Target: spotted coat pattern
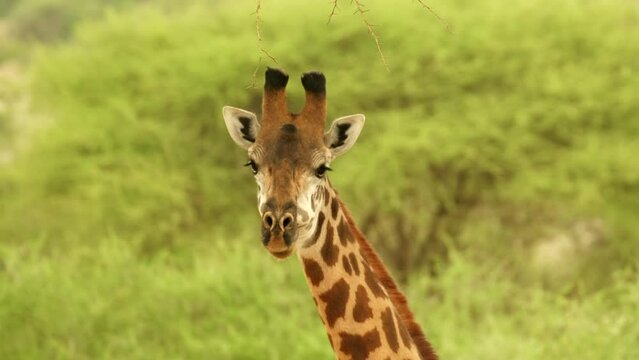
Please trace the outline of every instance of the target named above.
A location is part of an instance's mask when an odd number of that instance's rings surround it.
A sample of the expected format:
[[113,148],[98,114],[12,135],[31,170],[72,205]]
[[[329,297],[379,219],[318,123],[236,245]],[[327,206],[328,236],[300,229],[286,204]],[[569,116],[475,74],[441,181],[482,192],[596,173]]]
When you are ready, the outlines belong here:
[[397,311],[388,294],[365,259],[347,223],[334,190],[327,185],[317,189],[323,201],[317,201],[320,210],[315,230],[310,238],[305,240],[300,239],[302,244],[298,250],[298,255],[303,265],[308,284],[316,304],[320,316],[326,328],[331,345],[338,360],[394,359],[421,360],[418,350],[398,316]]

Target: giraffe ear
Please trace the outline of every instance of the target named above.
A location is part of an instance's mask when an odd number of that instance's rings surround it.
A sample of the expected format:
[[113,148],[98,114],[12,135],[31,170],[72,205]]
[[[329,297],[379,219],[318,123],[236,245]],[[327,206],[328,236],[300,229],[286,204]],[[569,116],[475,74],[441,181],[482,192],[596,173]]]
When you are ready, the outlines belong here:
[[356,141],[363,127],[365,120],[365,116],[362,114],[356,114],[343,117],[336,119],[324,136],[325,145],[331,150],[333,157],[336,157],[344,153],[352,147]]
[[260,125],[255,114],[251,112],[230,106],[225,106],[223,109],[223,115],[226,126],[229,133],[234,142],[244,149],[247,150],[255,141],[260,128]]

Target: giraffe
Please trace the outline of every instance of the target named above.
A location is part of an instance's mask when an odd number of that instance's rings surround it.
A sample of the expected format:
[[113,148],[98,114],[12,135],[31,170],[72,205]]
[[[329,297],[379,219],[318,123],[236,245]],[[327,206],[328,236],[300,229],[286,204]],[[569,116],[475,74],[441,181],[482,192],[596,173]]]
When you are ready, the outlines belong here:
[[284,259],[296,251],[302,266],[307,283],[337,359],[342,360],[384,359],[436,360],[437,356],[413,317],[406,300],[377,254],[358,229],[349,211],[341,201],[327,176],[331,161],[351,148],[359,136],[365,121],[364,115],[358,114],[337,118],[325,133],[326,109],[326,80],[321,72],[307,72],[302,75],[301,81],[305,91],[305,103],[300,113],[289,113],[285,90],[289,76],[281,70],[266,68],[261,121],[252,112],[229,106],[223,107],[223,117],[228,131],[234,142],[247,151],[249,159],[247,163],[255,177],[258,188],[258,208],[261,218],[261,241],[270,254],[279,259]]

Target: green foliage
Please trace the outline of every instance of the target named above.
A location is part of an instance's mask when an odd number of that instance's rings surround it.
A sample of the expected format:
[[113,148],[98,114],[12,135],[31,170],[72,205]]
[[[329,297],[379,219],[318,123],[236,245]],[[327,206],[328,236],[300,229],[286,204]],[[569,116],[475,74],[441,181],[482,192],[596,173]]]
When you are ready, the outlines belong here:
[[72,29],[72,24],[78,19],[79,13],[75,10],[78,8],[77,4],[72,4],[68,2],[55,0],[42,0],[40,1],[28,1],[17,7],[12,15],[14,20],[13,31],[18,39],[25,40],[34,40],[53,41],[68,37]]
[[[141,261],[129,242],[111,236],[96,246],[71,249],[63,254],[46,254],[37,238],[26,245],[0,249],[3,261],[0,265],[0,337],[0,357],[10,359],[54,358],[129,359],[330,359],[333,355],[309,295],[297,261],[279,262],[269,257],[256,240],[239,243],[228,241],[225,234],[191,235],[191,244],[148,261]],[[636,343],[639,329],[636,325],[639,290],[637,274],[619,270],[609,287],[594,296],[569,299],[534,288],[524,288],[507,278],[507,269],[474,263],[459,253],[453,253],[449,269],[437,279],[415,274],[408,294],[410,303],[442,358],[459,359],[480,359],[510,358],[523,359],[634,359],[639,355]],[[249,232],[235,237],[245,240],[252,238]]]
[[4,17],[6,14],[10,12],[17,2],[17,0],[3,0],[0,4],[0,18]]
[[3,84],[0,88],[0,164],[6,161],[7,155],[12,148],[14,135],[17,131],[16,117],[18,112],[18,108],[21,104],[24,91],[24,87],[18,75],[20,70],[15,66],[10,65],[0,66],[0,84]]
[[[371,37],[345,1],[339,14],[326,24],[330,10],[323,2],[265,2],[261,10],[263,45],[294,78],[302,71],[319,68],[328,76],[329,118],[360,112],[368,116],[363,135],[352,151],[334,163],[331,178],[363,229],[407,286],[414,309],[443,358],[555,358],[636,359],[638,283],[639,229],[635,214],[639,211],[639,121],[639,63],[630,61],[639,53],[639,11],[634,3],[572,0],[549,7],[542,1],[457,1],[435,6],[455,27],[451,35],[415,2],[371,2],[370,21],[376,24],[391,71],[385,71]],[[274,263],[258,245],[253,179],[241,165],[246,157],[229,139],[221,117],[221,106],[232,105],[259,112],[261,87],[249,88],[258,58],[253,2],[190,2],[182,7],[158,2],[109,11],[98,22],[89,20],[105,12],[100,0],[79,7],[53,0],[17,4],[13,11],[27,38],[59,41],[74,33],[70,42],[38,48],[31,71],[33,96],[38,110],[53,117],[11,164],[0,170],[0,358],[131,358],[302,359],[332,356],[296,262]],[[572,240],[560,263],[536,263],[539,246],[554,242],[565,248],[564,237]],[[299,82],[289,82],[291,108],[299,107],[304,99]],[[49,5],[59,10],[60,27],[41,14]],[[582,228],[589,228],[592,245],[583,239]],[[260,82],[267,61],[264,57],[256,79]]]
[[[53,0],[0,0],[0,63],[6,61],[28,61],[33,47],[42,44],[59,43],[71,37],[78,23],[92,19],[98,18],[106,12],[116,9],[120,9],[136,4],[139,0],[91,0],[75,1]],[[153,2],[161,5],[161,1],[157,0]]]
[[[12,359],[47,358],[105,358],[150,359],[154,358],[219,359],[282,359],[325,358],[330,356],[330,349],[313,307],[309,305],[309,298],[302,274],[293,263],[277,265],[257,247],[226,243],[217,236],[207,235],[198,240],[200,245],[184,247],[180,253],[166,253],[152,261],[140,261],[133,246],[120,239],[111,236],[95,247],[75,249],[63,254],[44,255],[37,239],[29,245],[2,250],[4,262],[0,274],[0,312],[1,358]],[[284,328],[278,312],[289,316]],[[268,270],[268,280],[254,276]],[[274,293],[271,286],[277,286],[280,290]]]
[[71,2],[63,0],[28,0],[17,3],[10,0],[4,8],[0,7],[0,16],[6,13],[11,23],[11,28],[15,37],[22,41],[30,41],[53,42],[68,38],[71,34],[76,23],[82,19],[95,16],[107,7],[117,7],[135,2],[135,0],[88,0]]
[[5,145],[9,140],[13,132],[13,125],[11,122],[10,111],[6,102],[4,98],[6,94],[0,94],[0,142]]
[[[615,272],[609,287],[595,295],[585,297],[575,296],[566,297],[547,292],[534,287],[526,288],[508,278],[509,269],[489,263],[478,263],[471,261],[465,255],[452,251],[450,266],[442,276],[434,279],[424,276],[416,276],[409,295],[410,302],[415,304],[416,314],[440,348],[442,358],[483,359],[509,358],[516,359],[632,359],[639,355],[639,351],[633,343],[639,334],[639,329],[632,319],[639,315],[636,304],[639,299],[639,289],[636,272],[623,269]],[[435,295],[427,298],[423,297],[426,293]]]
[[[510,3],[494,17],[477,17],[477,13],[489,12],[493,2],[483,2],[470,9],[452,9],[456,31],[452,36],[437,30],[437,25],[420,26],[421,18],[404,14],[401,28],[387,34],[388,54],[400,54],[401,64],[390,76],[359,68],[350,82],[371,82],[363,88],[380,98],[360,105],[368,115],[367,133],[372,139],[353,161],[356,171],[342,178],[353,179],[344,195],[356,194],[352,202],[371,225],[367,232],[378,244],[392,238],[389,247],[397,266],[409,270],[412,263],[420,263],[428,253],[440,255],[442,241],[449,238],[458,240],[459,231],[486,221],[477,211],[501,218],[502,234],[486,243],[488,252],[493,251],[494,244],[539,227],[563,226],[567,222],[592,214],[592,209],[602,208],[614,195],[639,196],[639,163],[635,155],[639,150],[639,143],[627,135],[639,132],[636,119],[639,112],[638,77],[639,65],[626,60],[639,52],[638,41],[628,41],[628,36],[637,37],[637,9],[598,3],[569,2],[548,13],[541,9],[530,12],[530,3]],[[528,221],[522,229],[510,219],[513,209],[528,218],[535,217],[541,206],[554,214],[537,222]],[[392,108],[390,112],[375,114],[375,107]],[[379,178],[394,180],[386,186],[380,185]],[[598,210],[595,215],[606,218],[609,214]],[[613,237],[611,247],[619,245]],[[476,243],[463,245],[478,248]],[[601,21],[592,25],[594,17]],[[398,242],[395,234],[403,234]],[[386,85],[383,81],[397,82]]]

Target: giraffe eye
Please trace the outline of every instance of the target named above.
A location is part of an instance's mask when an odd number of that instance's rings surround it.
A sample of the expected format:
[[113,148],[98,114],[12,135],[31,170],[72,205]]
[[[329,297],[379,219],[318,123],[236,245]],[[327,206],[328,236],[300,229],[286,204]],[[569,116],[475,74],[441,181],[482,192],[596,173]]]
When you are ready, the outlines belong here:
[[326,171],[330,171],[333,170],[324,164],[321,164],[315,171],[315,176],[319,178],[323,178],[326,172]]
[[259,169],[257,165],[253,160],[249,160],[244,166],[250,166],[252,171],[254,175],[257,174],[257,173]]

